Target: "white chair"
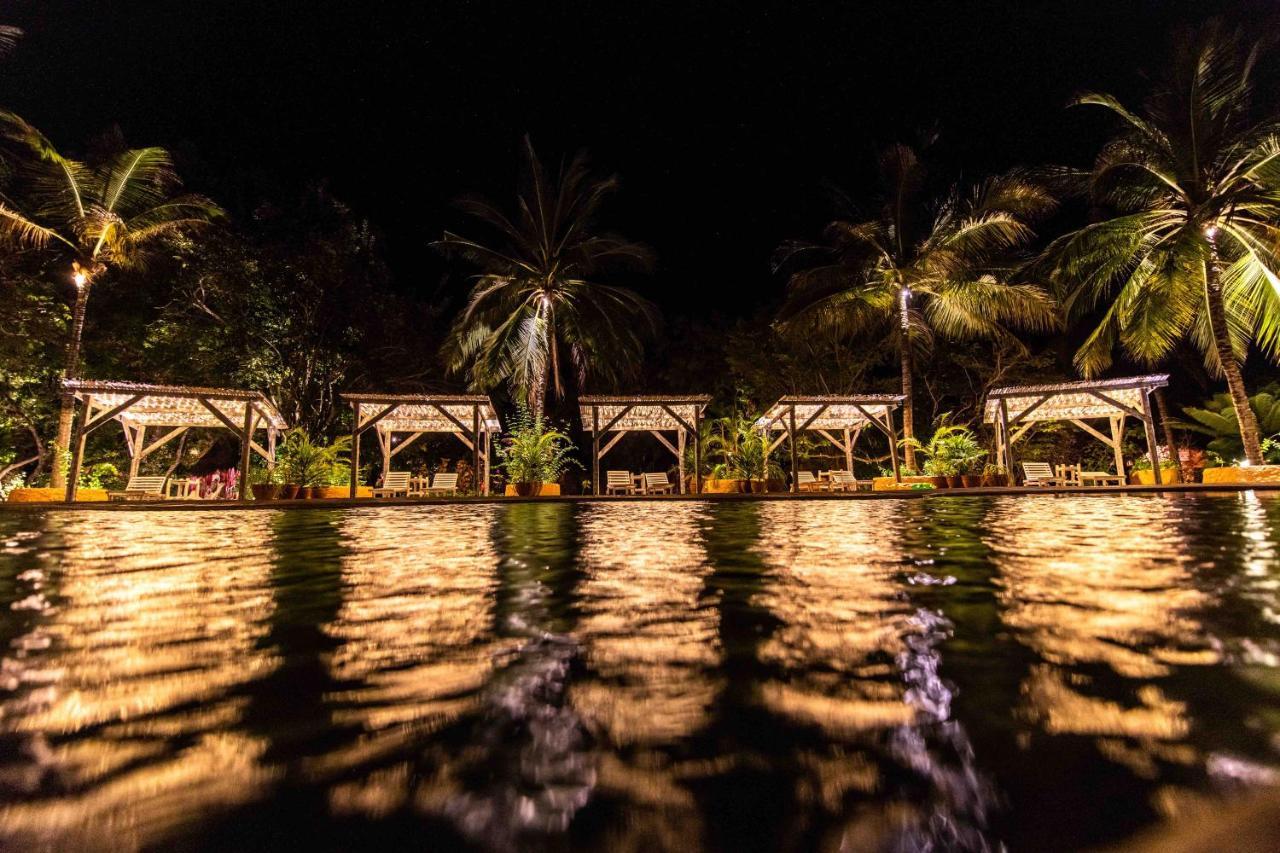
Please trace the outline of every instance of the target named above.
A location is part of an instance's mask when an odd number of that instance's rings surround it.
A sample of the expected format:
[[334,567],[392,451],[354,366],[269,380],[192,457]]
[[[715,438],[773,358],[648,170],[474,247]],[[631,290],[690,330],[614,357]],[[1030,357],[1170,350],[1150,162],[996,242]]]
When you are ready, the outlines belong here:
[[856,491],[858,483],[851,472],[846,470],[834,470],[829,473],[829,480],[831,491]]
[[1052,467],[1049,463],[1039,462],[1025,462],[1021,463],[1023,469],[1025,486],[1050,487],[1058,485],[1059,481],[1055,475]]
[[163,475],[159,476],[137,476],[131,477],[123,491],[109,493],[108,497],[112,500],[157,499],[162,499],[166,497],[164,490],[167,477]]
[[457,481],[458,475],[455,471],[451,473],[439,473],[435,474],[430,485],[426,490],[426,494],[456,494],[457,490]]
[[621,471],[611,470],[606,472],[606,484],[605,495],[619,494],[631,495],[635,493],[635,485],[630,471]]
[[373,497],[393,497],[399,495],[408,496],[410,485],[410,472],[393,472],[386,473],[382,486],[372,490]]
[[799,471],[797,475],[797,486],[799,491],[819,491],[822,485],[811,471]]
[[644,473],[645,490],[646,494],[672,494],[674,491],[674,486],[669,480],[666,472]]

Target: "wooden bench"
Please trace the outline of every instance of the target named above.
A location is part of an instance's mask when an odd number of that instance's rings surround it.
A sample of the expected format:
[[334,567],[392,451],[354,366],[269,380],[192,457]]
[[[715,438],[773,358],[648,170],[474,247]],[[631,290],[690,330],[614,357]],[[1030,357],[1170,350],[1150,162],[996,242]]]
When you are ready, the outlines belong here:
[[164,490],[167,477],[162,475],[160,476],[137,476],[131,477],[123,491],[117,492],[110,492],[108,496],[110,500],[129,500],[162,499],[166,497]]
[[399,495],[408,496],[410,487],[409,483],[410,472],[389,472],[385,475],[383,485],[372,490],[373,497],[393,497]]

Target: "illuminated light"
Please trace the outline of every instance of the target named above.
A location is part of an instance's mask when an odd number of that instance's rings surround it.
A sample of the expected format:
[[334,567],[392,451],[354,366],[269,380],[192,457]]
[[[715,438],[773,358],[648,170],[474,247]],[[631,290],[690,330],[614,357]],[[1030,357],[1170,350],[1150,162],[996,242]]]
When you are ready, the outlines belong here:
[[89,279],[88,275],[80,266],[77,262],[73,262],[73,271],[72,276],[74,283],[78,289],[82,289],[87,283]]
[[1237,461],[1237,467],[1251,467],[1251,462],[1246,458]]
[[1218,226],[1211,224],[1204,227],[1204,234],[1208,239],[1213,240],[1216,236],[1218,232]]

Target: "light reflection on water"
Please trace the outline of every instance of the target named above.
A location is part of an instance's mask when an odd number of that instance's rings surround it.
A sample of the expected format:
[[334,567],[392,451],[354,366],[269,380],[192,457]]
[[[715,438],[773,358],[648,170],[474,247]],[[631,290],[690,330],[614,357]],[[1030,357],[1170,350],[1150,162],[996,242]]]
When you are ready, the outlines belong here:
[[0,515],[0,846],[29,849],[350,849],[354,844],[472,846],[482,849],[1070,849],[1125,840],[1147,827],[1280,779],[1280,602],[1279,499],[1249,493],[1230,496],[1098,496],[843,502],[521,504],[260,512],[98,512]]

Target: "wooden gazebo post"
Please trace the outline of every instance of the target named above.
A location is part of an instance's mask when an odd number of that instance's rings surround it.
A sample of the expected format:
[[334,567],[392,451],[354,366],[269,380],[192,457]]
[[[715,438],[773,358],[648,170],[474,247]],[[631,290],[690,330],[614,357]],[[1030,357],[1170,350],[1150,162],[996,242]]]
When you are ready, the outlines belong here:
[[479,404],[473,404],[472,409],[473,416],[472,423],[473,475],[476,482],[476,491],[477,495],[481,494],[479,483],[481,461],[480,450],[481,445],[480,438],[480,409]]
[[254,423],[254,408],[251,401],[246,400],[243,426],[238,492],[238,499],[242,504],[249,501],[249,474],[251,447]]
[[[82,399],[82,410],[76,426],[75,436],[72,445],[72,456],[67,477],[65,498],[67,503],[73,503],[76,499],[80,472],[87,435],[87,424],[91,411],[92,397],[87,395]],[[74,407],[74,392],[72,392],[72,404]],[[60,460],[55,460],[55,464],[60,464]]]
[[701,408],[696,402],[694,408],[694,467],[695,495],[701,495],[701,446],[700,442]]
[[353,419],[351,443],[352,443],[349,483],[349,499],[357,498],[360,460],[361,412],[361,405],[360,401],[352,402]]
[[[790,463],[791,475],[790,492],[798,495],[798,467],[796,441],[796,428],[795,405],[791,404],[789,408],[789,423],[788,427],[789,437]],[[765,484],[767,490],[768,468],[766,456]]]
[[592,456],[592,493],[595,497],[600,495],[600,457],[599,414],[597,405],[592,404],[591,408],[592,414],[592,435],[593,439]]

